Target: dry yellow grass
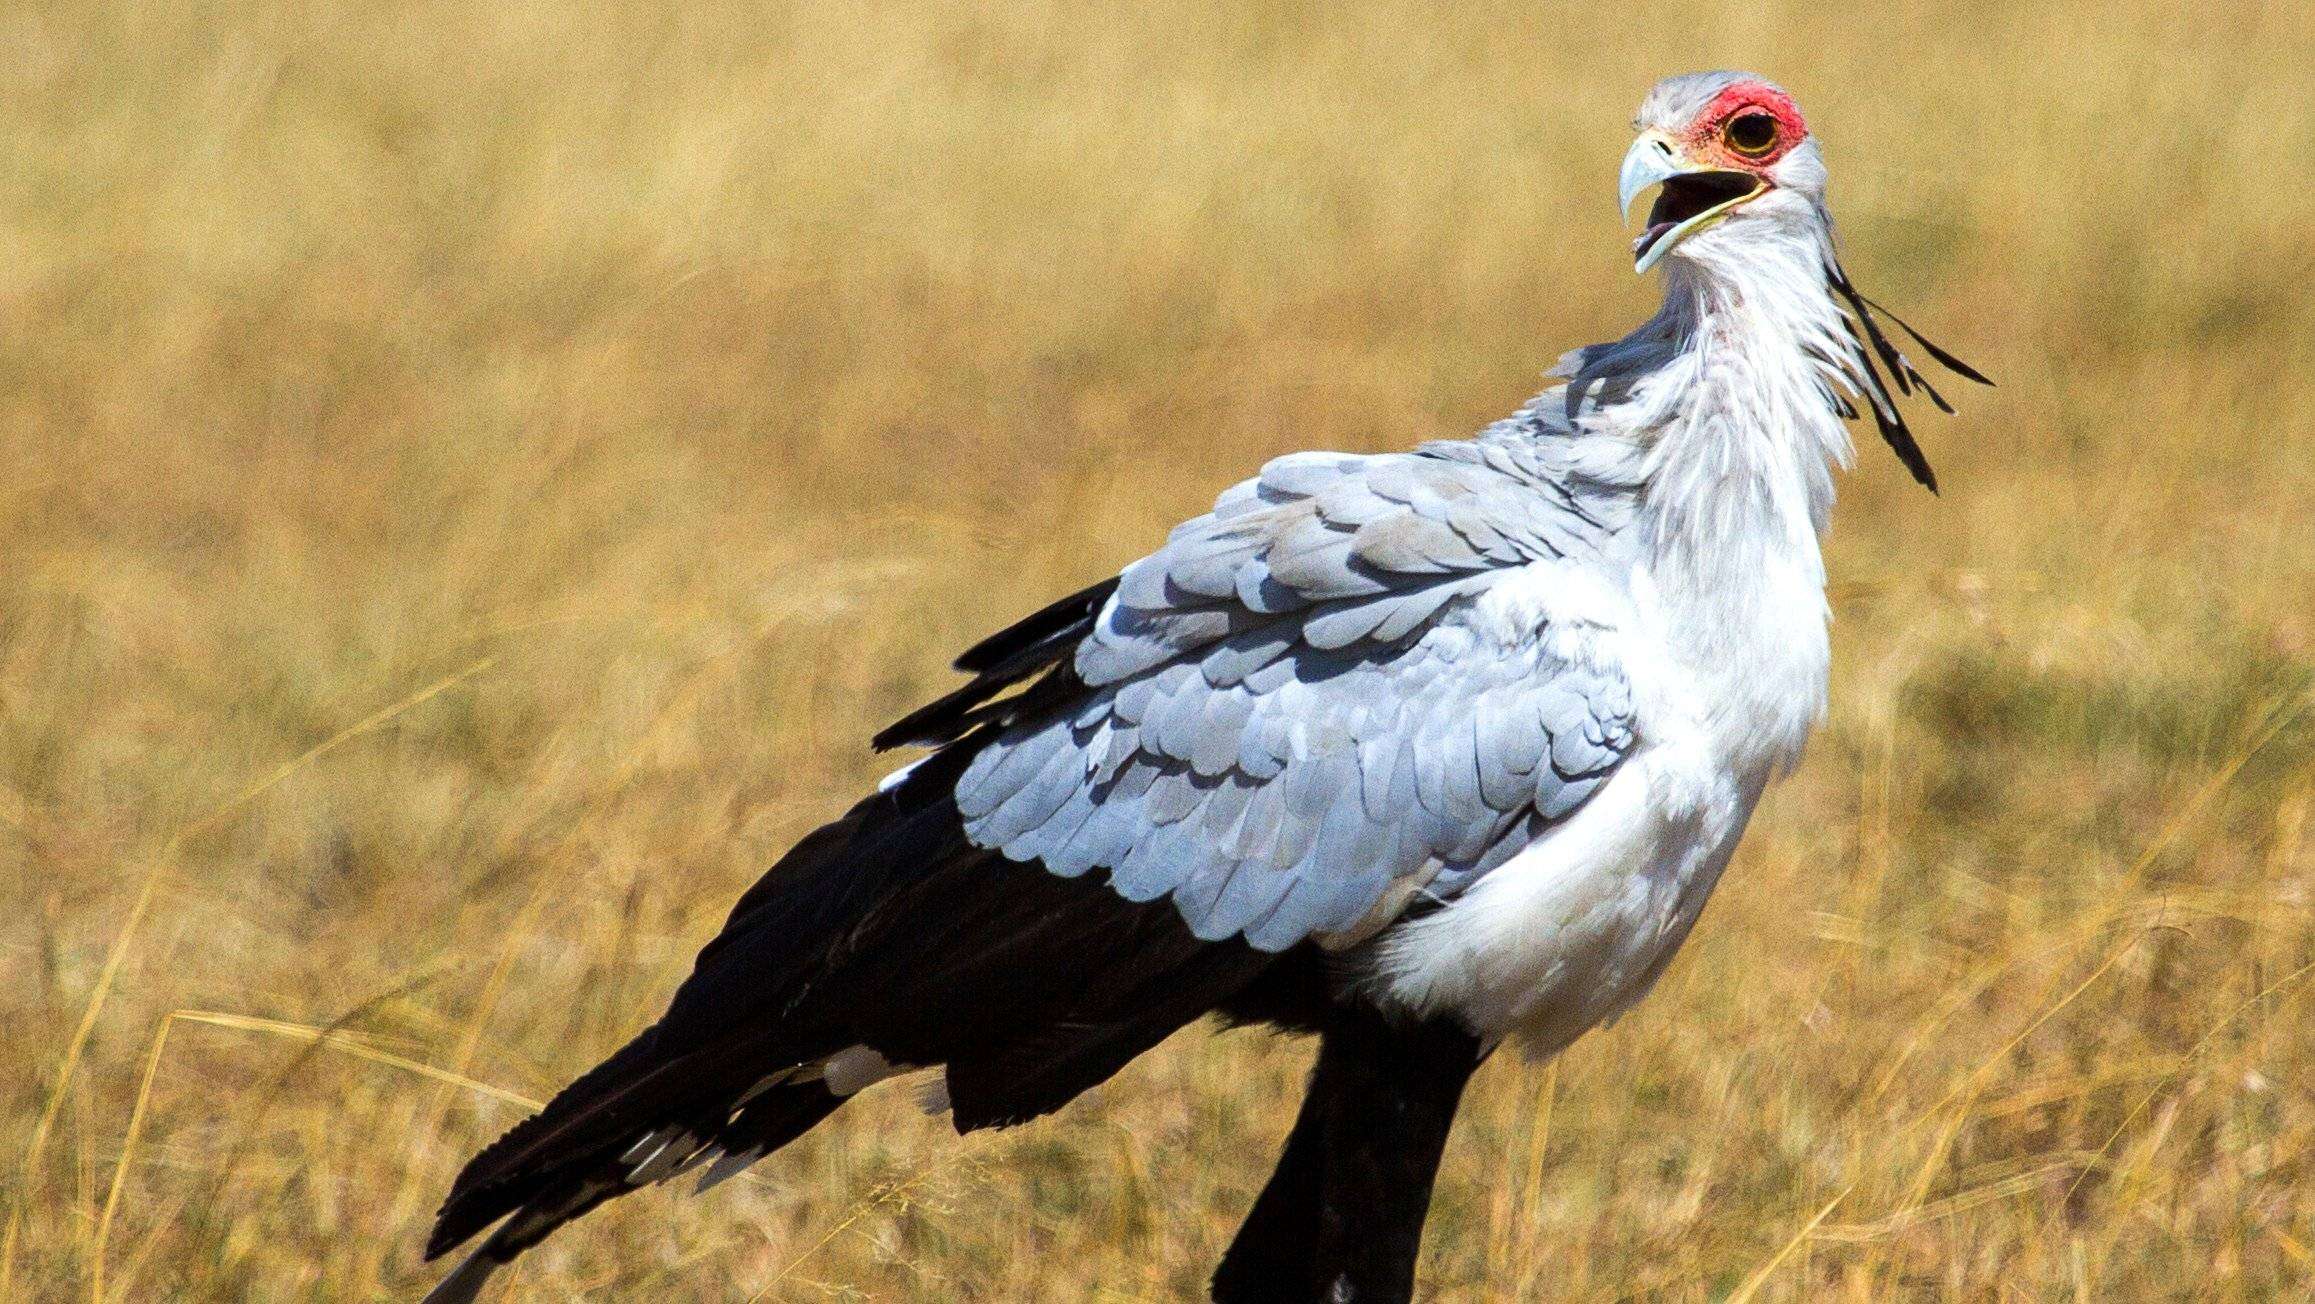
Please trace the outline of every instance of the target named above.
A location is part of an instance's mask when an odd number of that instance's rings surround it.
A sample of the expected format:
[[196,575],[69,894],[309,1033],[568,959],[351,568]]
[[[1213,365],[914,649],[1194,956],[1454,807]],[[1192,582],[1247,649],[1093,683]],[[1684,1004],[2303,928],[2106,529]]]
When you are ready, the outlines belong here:
[[[861,740],[943,682],[943,658],[977,633],[1137,554],[1239,472],[1293,447],[1385,448],[1467,431],[1523,399],[1560,349],[1622,331],[1651,305],[1609,209],[1629,108],[1659,74],[1750,65],[1792,84],[1826,138],[1853,267],[1862,283],[2005,382],[1924,431],[1948,490],[1933,501],[1869,446],[1837,516],[1835,708],[1803,771],[1771,798],[1698,936],[1650,1002],[1549,1069],[1498,1061],[1479,1079],[1446,1162],[1424,1273],[1435,1298],[2302,1298],[2315,1280],[2315,542],[2315,333],[2309,19],[2289,2],[2084,8],[1846,4],[1413,6],[661,3],[118,4],[57,0],[0,17],[0,1035],[1,1298],[361,1299],[411,1293],[424,1219],[466,1153],[651,1013],[756,868],[881,771]],[[1194,1290],[1267,1170],[1307,1052],[1254,1035],[1190,1033],[1048,1123],[959,1145],[893,1090],[707,1200],[646,1193],[556,1239],[514,1273],[512,1298],[1176,1299]]]

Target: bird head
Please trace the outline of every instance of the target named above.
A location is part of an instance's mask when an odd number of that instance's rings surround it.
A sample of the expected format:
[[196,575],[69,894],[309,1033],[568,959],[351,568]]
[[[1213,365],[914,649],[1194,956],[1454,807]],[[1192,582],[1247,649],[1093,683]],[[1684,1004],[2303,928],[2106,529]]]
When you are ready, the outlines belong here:
[[1707,72],[1674,77],[1657,84],[1644,101],[1634,122],[1637,136],[1622,163],[1619,193],[1620,210],[1628,213],[1634,201],[1650,187],[1661,187],[1634,247],[1636,270],[1644,273],[1667,255],[1702,256],[1749,233],[1822,235],[1829,225],[1824,215],[1825,169],[1819,149],[1792,97],[1771,82],[1742,72]]
[[[1938,483],[1896,400],[1918,391],[1945,413],[1955,410],[1891,339],[1874,314],[1884,316],[1944,368],[1979,384],[1993,384],[1983,374],[1941,348],[1856,288],[1837,259],[1826,201],[1826,171],[1820,149],[1792,97],[1774,84],[1751,74],[1723,71],[1669,77],[1652,88],[1635,118],[1636,138],[1621,163],[1619,209],[1627,214],[1636,198],[1651,187],[1660,188],[1634,247],[1635,271],[1644,273],[1667,256],[1726,267],[1779,248],[1801,247],[1821,267],[1825,286],[1849,306],[1844,326],[1855,348],[1842,366],[1849,391],[1862,397],[1881,435],[1920,484],[1935,492]],[[1858,417],[1857,406],[1837,392],[1827,398],[1844,417]]]

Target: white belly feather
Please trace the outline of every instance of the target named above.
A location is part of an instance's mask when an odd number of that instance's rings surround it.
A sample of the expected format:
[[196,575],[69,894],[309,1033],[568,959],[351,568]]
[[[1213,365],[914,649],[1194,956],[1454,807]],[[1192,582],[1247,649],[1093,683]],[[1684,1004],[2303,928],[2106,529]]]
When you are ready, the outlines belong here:
[[[1696,769],[1682,748],[1647,748],[1637,751],[1580,811],[1440,910],[1400,926],[1382,939],[1375,962],[1380,994],[1393,1005],[1427,1014],[1452,1013],[1484,1036],[1520,1035],[1537,1055],[1555,1052],[1642,997],[1691,928],[1732,852],[1759,791]],[[1712,790],[1702,804],[1670,795],[1700,782]]]

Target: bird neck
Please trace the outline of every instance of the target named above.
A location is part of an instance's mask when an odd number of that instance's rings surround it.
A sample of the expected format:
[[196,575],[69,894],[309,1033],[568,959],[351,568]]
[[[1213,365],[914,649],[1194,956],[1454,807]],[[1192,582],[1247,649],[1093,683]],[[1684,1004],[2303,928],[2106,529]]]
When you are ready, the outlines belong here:
[[1638,389],[1630,432],[1647,451],[1639,522],[1648,575],[1679,656],[1702,678],[1720,686],[1711,697],[1733,732],[1777,769],[1790,764],[1821,707],[1828,655],[1819,535],[1827,523],[1834,495],[1832,469],[1850,457],[1847,429],[1833,403],[1838,363],[1851,348],[1825,279],[1822,243],[1775,236],[1707,244],[1696,257],[1669,258],[1664,307],[1649,327],[1662,351],[1660,366]]
[[1724,556],[1732,541],[1755,540],[1815,556],[1815,537],[1826,527],[1834,497],[1833,468],[1847,465],[1852,448],[1833,396],[1846,379],[1841,362],[1854,349],[1825,277],[1825,242],[1818,231],[1769,227],[1740,241],[1701,240],[1668,261],[1663,308],[1643,330],[1659,339],[1665,352],[1635,411],[1635,433],[1647,449],[1646,503],[1659,560],[1684,560],[1714,571],[1742,559]]

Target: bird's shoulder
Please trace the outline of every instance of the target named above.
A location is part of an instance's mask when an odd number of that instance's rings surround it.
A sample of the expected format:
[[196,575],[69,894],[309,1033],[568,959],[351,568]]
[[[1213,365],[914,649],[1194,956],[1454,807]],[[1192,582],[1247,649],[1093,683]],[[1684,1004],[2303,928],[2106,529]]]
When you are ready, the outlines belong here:
[[[1219,496],[1211,510],[1176,527],[1161,547],[1126,567],[1074,652],[1073,669],[1090,686],[1124,682],[1201,648],[1228,644],[1245,657],[1298,646],[1325,653],[1357,645],[1395,646],[1456,604],[1533,567],[1611,570],[1628,532],[1634,498],[1621,467],[1590,442],[1553,427],[1534,406],[1474,439],[1432,442],[1412,451],[1375,454],[1303,452],[1277,458]],[[1232,659],[1206,667],[1229,681]]]

